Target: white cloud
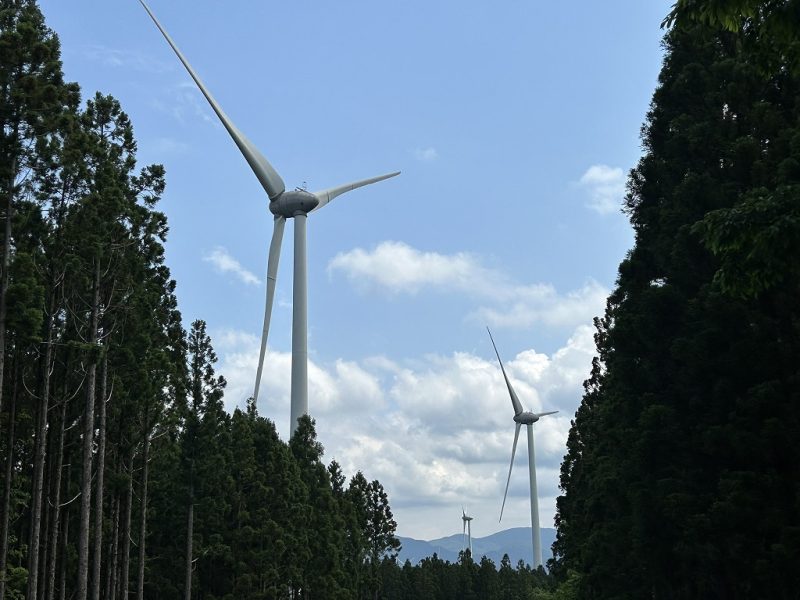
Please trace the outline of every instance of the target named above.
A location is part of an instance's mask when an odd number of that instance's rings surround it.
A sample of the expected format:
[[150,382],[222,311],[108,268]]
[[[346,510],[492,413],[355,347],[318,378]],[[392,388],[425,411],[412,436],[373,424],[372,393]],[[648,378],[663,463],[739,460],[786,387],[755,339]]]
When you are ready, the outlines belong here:
[[106,67],[121,68],[149,73],[162,73],[174,70],[174,64],[139,52],[112,48],[97,44],[91,44],[83,47],[82,51],[84,58],[92,62],[98,63]]
[[623,169],[601,164],[590,166],[578,181],[578,185],[586,189],[589,195],[588,207],[601,214],[608,214],[619,210],[624,195],[626,178]]
[[370,251],[359,248],[337,254],[328,265],[328,273],[341,272],[360,289],[378,288],[393,294],[415,294],[427,289],[467,295],[485,303],[470,315],[491,325],[510,327],[528,327],[536,323],[570,327],[590,321],[592,317],[602,312],[609,291],[592,279],[576,290],[561,295],[551,284],[538,283],[524,284],[514,281],[501,272],[484,267],[475,255],[461,252],[449,255],[418,250],[402,242],[385,241]]
[[[326,449],[325,461],[336,459],[349,476],[362,469],[369,479],[379,479],[388,491],[400,534],[425,539],[452,534],[460,529],[460,506],[465,503],[476,517],[472,534],[479,537],[503,528],[529,525],[526,439],[522,431],[502,526],[497,524],[513,438],[512,410],[503,378],[487,338],[482,356],[462,352],[398,361],[380,355],[359,361],[337,360],[330,364],[309,363],[309,411],[316,419],[319,438]],[[560,413],[542,419],[535,427],[538,482],[543,526],[552,526],[560,462],[564,454],[569,423],[582,395],[581,383],[588,375],[594,350],[591,327],[579,326],[561,348],[549,355],[529,349],[503,355],[502,339],[498,339],[508,374],[525,408],[537,411],[559,409]],[[216,369],[228,379],[225,401],[229,410],[242,405],[252,389],[258,350],[257,336],[229,330],[210,333],[220,359]],[[290,354],[270,351],[266,359],[258,411],[275,421],[282,438],[287,439],[289,410]]]
[[432,147],[425,148],[417,148],[414,152],[415,158],[420,161],[425,162],[429,162],[433,161],[437,159],[439,155],[436,149]]
[[231,273],[244,283],[250,285],[259,285],[262,281],[251,272],[245,268],[234,258],[229,253],[224,247],[219,246],[203,257],[203,261],[211,263],[217,272],[224,273]]

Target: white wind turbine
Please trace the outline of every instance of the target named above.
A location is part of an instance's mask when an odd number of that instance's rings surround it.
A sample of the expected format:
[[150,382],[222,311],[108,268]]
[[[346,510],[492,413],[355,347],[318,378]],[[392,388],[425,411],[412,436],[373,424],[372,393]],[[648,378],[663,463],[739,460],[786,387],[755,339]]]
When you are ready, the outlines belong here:
[[179,49],[144,1],[139,0],[145,9],[209,103],[247,162],[269,197],[269,210],[274,216],[274,229],[269,249],[265,311],[258,364],[253,396],[257,402],[268,335],[283,233],[286,219],[294,217],[294,250],[291,396],[290,433],[297,428],[297,419],[308,412],[307,349],[307,279],[306,224],[307,215],[323,207],[339,195],[370,184],[398,175],[399,171],[330,188],[312,193],[300,188],[286,192],[284,181],[268,161],[234,124],[223,111]]
[[[473,519],[473,517],[467,515],[464,506],[462,506],[462,525],[463,523],[462,532],[462,543],[465,547],[465,549],[469,547],[470,555],[472,555],[471,527],[471,522]],[[467,537],[465,540],[465,533]],[[467,539],[468,541],[468,546],[467,543]]]
[[509,380],[490,331],[487,327],[497,357],[508,389],[515,414],[513,418],[516,424],[514,440],[512,448],[511,462],[500,515],[501,521],[507,495],[520,428],[523,424],[527,426],[531,515],[533,554],[533,568],[535,569],[542,565],[542,556],[538,504],[538,496],[535,465],[535,456],[533,432],[533,424],[544,416],[554,414],[559,411],[552,411],[540,413],[535,413],[524,410]]

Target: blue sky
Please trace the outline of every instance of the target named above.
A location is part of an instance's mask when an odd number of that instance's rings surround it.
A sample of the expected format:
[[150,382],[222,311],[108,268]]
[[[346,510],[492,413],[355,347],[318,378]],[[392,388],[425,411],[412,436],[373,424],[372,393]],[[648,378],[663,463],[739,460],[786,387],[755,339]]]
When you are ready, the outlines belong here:
[[[641,154],[639,135],[661,64],[660,23],[671,3],[633,0],[559,3],[524,1],[291,2],[150,0],[151,7],[236,125],[261,149],[291,188],[305,184],[311,191],[399,169],[403,175],[339,198],[308,219],[310,407],[328,458],[336,458],[350,475],[360,469],[386,486],[402,535],[429,539],[459,531],[461,504],[470,507],[475,537],[529,523],[525,451],[520,446],[503,523],[497,523],[513,436],[512,410],[484,327],[490,324],[522,403],[533,410],[561,410],[536,426],[542,525],[551,526],[564,443],[593,354],[591,318],[601,313],[621,258],[632,243],[631,228],[619,210],[626,174]],[[265,194],[223,128],[137,1],[39,0],[48,23],[60,36],[66,77],[79,82],[86,97],[98,90],[116,96],[134,123],[141,164],[164,163],[168,187],[161,205],[171,223],[167,252],[186,326],[195,318],[206,319],[219,356],[218,371],[228,379],[227,407],[240,406],[252,388],[263,309],[266,256],[272,225]],[[288,434],[292,223],[286,230],[259,410]]]

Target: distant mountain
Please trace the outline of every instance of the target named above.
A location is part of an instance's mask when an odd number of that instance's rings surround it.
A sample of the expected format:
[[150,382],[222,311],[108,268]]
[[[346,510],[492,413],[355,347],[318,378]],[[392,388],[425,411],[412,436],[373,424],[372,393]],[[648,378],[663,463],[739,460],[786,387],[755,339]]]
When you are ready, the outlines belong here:
[[[479,561],[485,555],[493,561],[498,567],[504,554],[508,554],[514,567],[521,558],[525,563],[530,564],[532,559],[532,551],[531,528],[521,527],[504,530],[483,538],[472,538],[474,560]],[[460,533],[446,537],[427,541],[398,536],[402,544],[402,549],[397,559],[400,564],[408,560],[413,564],[436,553],[442,559],[455,563],[458,559],[458,553],[464,548],[464,539]],[[555,529],[541,528],[543,562],[552,557],[551,547],[555,537]]]

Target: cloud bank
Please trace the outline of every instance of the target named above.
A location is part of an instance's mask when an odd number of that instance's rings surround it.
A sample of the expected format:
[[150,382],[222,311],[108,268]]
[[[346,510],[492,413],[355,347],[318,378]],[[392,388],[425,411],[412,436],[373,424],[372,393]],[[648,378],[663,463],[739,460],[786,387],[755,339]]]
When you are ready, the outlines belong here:
[[384,241],[371,250],[359,248],[337,254],[328,265],[329,275],[342,274],[358,288],[365,292],[375,289],[389,293],[414,295],[426,291],[463,294],[478,301],[480,305],[470,316],[487,324],[502,327],[529,327],[537,323],[553,326],[573,326],[577,323],[588,322],[603,309],[608,290],[594,280],[589,280],[580,288],[563,294],[547,283],[520,283],[500,272],[483,266],[476,255],[463,252],[448,255],[418,250],[402,242]]
[[[337,360],[329,364],[309,363],[309,411],[316,420],[319,437],[326,449],[325,460],[337,459],[348,476],[362,469],[369,479],[378,478],[388,491],[400,534],[424,539],[451,534],[460,528],[460,505],[467,504],[475,516],[473,532],[476,537],[513,526],[529,526],[527,455],[524,435],[519,443],[503,524],[497,524],[513,438],[513,412],[504,382],[487,338],[483,356],[460,352],[399,361],[376,355],[359,361]],[[529,348],[514,355],[503,355],[502,338],[498,339],[509,377],[526,409],[561,411],[536,423],[535,435],[542,526],[552,526],[560,466],[570,422],[582,394],[581,382],[587,377],[594,350],[591,327],[584,325],[577,327],[562,348],[548,355]],[[217,370],[229,380],[224,401],[230,411],[251,394],[258,352],[258,338],[241,332],[225,330],[211,333],[214,344],[221,359]],[[274,420],[284,440],[289,428],[290,354],[270,351],[266,359],[259,409],[262,414]]]

